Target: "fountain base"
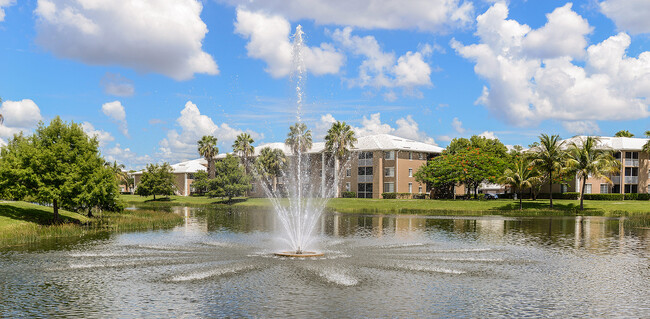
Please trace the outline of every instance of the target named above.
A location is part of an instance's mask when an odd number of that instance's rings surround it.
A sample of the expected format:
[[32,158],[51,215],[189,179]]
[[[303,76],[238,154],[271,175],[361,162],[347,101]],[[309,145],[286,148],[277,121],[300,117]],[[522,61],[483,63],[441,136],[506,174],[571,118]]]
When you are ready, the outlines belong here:
[[284,251],[286,252],[278,252],[274,253],[275,256],[286,257],[293,257],[304,258],[315,257],[319,257],[324,255],[324,253],[320,252],[309,251],[295,252],[296,251],[292,252]]

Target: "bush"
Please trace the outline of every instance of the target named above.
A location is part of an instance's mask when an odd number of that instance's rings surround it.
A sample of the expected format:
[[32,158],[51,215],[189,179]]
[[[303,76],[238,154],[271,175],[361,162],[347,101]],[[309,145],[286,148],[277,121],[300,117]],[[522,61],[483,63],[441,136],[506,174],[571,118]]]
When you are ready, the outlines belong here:
[[641,193],[637,194],[638,196],[637,200],[650,200],[650,193]]
[[385,199],[409,199],[415,194],[407,193],[382,193],[382,198]]
[[353,191],[343,191],[341,195],[342,198],[355,198],[357,197],[357,193]]
[[[584,199],[587,200],[623,200],[624,196],[623,194],[584,194]],[[624,195],[628,195],[630,194],[626,194]]]
[[416,193],[418,194],[413,194],[413,199],[426,199],[428,194],[424,193]]

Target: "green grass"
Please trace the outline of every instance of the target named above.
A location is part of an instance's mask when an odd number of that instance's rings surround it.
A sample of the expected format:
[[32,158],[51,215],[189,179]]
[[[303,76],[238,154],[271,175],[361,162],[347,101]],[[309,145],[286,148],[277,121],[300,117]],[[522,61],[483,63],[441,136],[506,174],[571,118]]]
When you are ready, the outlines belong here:
[[[523,201],[524,210],[519,212],[519,202],[515,200],[502,199],[496,200],[435,200],[375,199],[336,198],[328,201],[328,208],[343,213],[377,213],[396,214],[403,213],[414,214],[447,215],[507,215],[516,216],[559,215],[572,215],[576,214],[606,216],[641,215],[650,214],[650,201],[603,201],[593,200],[584,202],[585,210],[579,211],[579,200],[554,200],[554,210],[549,209],[549,200],[541,199]],[[159,201],[151,201],[152,197],[147,198],[131,195],[123,195],[122,200],[130,204],[145,203],[153,205],[226,205],[225,201],[198,196],[194,197],[172,196],[165,200]],[[270,201],[262,198],[235,198],[232,206],[265,207],[271,207]]]
[[117,213],[102,213],[93,218],[64,210],[59,210],[62,223],[51,225],[53,215],[52,208],[23,202],[0,202],[0,247],[22,245],[57,238],[81,237],[102,232],[113,232],[172,227],[182,222],[183,218],[179,215],[157,211],[146,210],[128,211]]

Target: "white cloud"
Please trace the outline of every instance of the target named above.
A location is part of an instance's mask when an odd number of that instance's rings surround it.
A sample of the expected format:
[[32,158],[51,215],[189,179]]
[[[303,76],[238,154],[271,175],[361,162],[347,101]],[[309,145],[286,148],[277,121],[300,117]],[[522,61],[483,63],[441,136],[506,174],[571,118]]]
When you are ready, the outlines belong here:
[[242,5],[251,10],[267,12],[287,17],[290,21],[309,20],[314,20],[317,24],[351,26],[367,29],[417,29],[421,31],[445,31],[451,28],[465,26],[471,23],[474,9],[471,1],[447,0],[411,0],[407,1],[395,0],[269,0],[258,1],[239,0],[225,0],[234,5]]
[[0,0],[0,22],[4,21],[5,15],[5,13],[3,7],[8,7],[15,4],[17,2],[14,0]]
[[646,0],[607,0],[599,3],[602,13],[614,21],[619,29],[628,31],[634,34],[650,33],[650,19],[647,18],[650,16],[650,2]]
[[595,121],[566,121],[562,123],[564,129],[573,134],[579,135],[586,134],[593,134],[600,133],[600,129],[598,125]]
[[0,139],[6,138],[7,140],[15,134],[22,132],[28,133],[36,127],[39,121],[43,120],[39,108],[33,100],[29,99],[24,99],[20,101],[12,101],[8,100],[4,101],[0,107],[0,113],[3,116],[4,120],[3,124],[0,124]]
[[218,74],[218,67],[212,57],[202,50],[202,42],[208,30],[200,15],[203,6],[196,0],[143,0],[139,1],[121,0],[76,1],[64,0],[38,0],[38,5],[34,12],[38,19],[37,28],[37,43],[60,57],[68,58],[96,65],[109,65],[118,64],[144,72],[156,72],[180,80],[191,79],[195,73]]
[[456,116],[452,121],[452,123],[451,124],[455,131],[462,135],[466,130],[462,127],[462,123]]
[[[176,130],[170,130],[167,135],[160,143],[160,156],[166,160],[174,162],[196,158],[199,156],[197,150],[197,142],[203,135],[214,135],[218,140],[218,147],[220,147],[222,152],[231,146],[237,135],[245,131],[233,128],[225,122],[220,125],[215,124],[211,118],[206,115],[201,114],[199,108],[189,100],[181,112],[180,117],[176,120],[181,129],[180,133]],[[263,139],[263,135],[248,130],[246,131],[255,140]]]
[[81,125],[84,132],[90,136],[91,137],[97,137],[98,143],[99,141],[99,146],[103,148],[104,147],[109,143],[113,141],[114,141],[114,137],[108,132],[102,130],[98,130],[89,122],[83,122]]
[[390,134],[401,137],[420,141],[436,145],[435,140],[419,129],[419,125],[413,118],[411,115],[399,119],[395,122],[396,128],[387,123],[382,123],[380,116],[380,113],[373,113],[369,118],[365,116],[362,119],[360,127],[351,126],[355,132],[357,137],[379,134]]
[[[263,60],[267,65],[266,71],[272,76],[277,78],[289,75],[291,70],[292,50],[292,44],[290,37],[292,32],[290,23],[282,17],[277,15],[269,15],[259,12],[252,12],[238,7],[235,25],[235,32],[249,41],[246,47],[248,56],[254,58]],[[313,74],[317,75],[338,73],[345,60],[345,56],[339,52],[331,44],[323,43],[318,47],[304,46],[302,52],[306,69]]]
[[417,122],[413,119],[411,115],[407,115],[407,118],[401,118],[396,121],[397,128],[394,133],[397,136],[420,141],[436,145],[435,140],[431,137],[427,136],[427,134],[419,130],[419,126]]
[[[451,45],[460,55],[475,62],[475,72],[488,81],[490,87],[484,87],[482,95],[477,101],[485,106],[496,115],[515,125],[522,126],[534,124],[547,119],[566,121],[592,121],[602,119],[615,120],[636,119],[650,116],[647,102],[650,97],[650,52],[641,53],[637,59],[624,55],[631,42],[627,34],[621,33],[594,45],[588,47],[585,54],[580,40],[590,28],[567,5],[548,15],[549,21],[545,27],[531,31],[529,27],[507,19],[508,9],[504,3],[497,3],[477,18],[477,33],[481,43],[466,46],[452,39]],[[565,30],[555,24],[561,16],[567,19],[564,23],[578,27]],[[555,40],[561,37],[572,38],[574,43],[559,43],[556,48],[550,50],[545,48],[556,46]],[[585,60],[584,67],[573,62]]]
[[314,127],[313,134],[314,140],[323,140],[324,138],[327,134],[327,132],[336,121],[332,114],[328,113],[329,114],[322,115],[319,121],[315,124],[315,129]]
[[[384,52],[375,37],[352,35],[352,28],[347,27],[343,29],[337,29],[332,33],[332,37],[336,43],[353,54],[364,58],[359,68],[359,74],[357,78],[348,80],[349,87],[371,87],[376,89],[402,87],[408,92],[419,86],[432,86],[430,76],[432,71],[430,65],[423,60],[433,52],[431,45],[423,45],[418,52],[408,51],[397,59],[394,52]],[[384,95],[387,100],[394,100],[396,97],[394,92],[390,91]]]
[[123,97],[128,97],[134,95],[135,91],[132,81],[118,74],[107,72],[104,76],[100,81],[100,84],[103,88],[105,93],[108,94]]
[[141,156],[130,150],[130,148],[122,148],[119,143],[113,147],[105,150],[105,159],[110,162],[114,162],[115,161],[119,164],[124,164],[127,170],[134,169],[141,169],[146,166],[146,164],[152,163],[152,158],[148,155],[143,155]]
[[102,112],[116,122],[119,126],[120,130],[125,136],[129,137],[125,110],[120,101],[114,101],[112,102],[106,103],[102,105]]
[[490,131],[485,131],[478,135],[478,136],[487,138],[488,139],[498,139],[494,132]]

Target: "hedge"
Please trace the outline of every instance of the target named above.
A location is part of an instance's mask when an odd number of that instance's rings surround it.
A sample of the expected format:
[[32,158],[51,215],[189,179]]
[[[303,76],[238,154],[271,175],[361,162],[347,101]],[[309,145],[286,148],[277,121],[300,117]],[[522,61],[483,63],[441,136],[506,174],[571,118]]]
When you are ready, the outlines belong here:
[[344,198],[355,198],[357,197],[357,193],[353,191],[344,191],[346,192],[342,192],[341,197]]
[[382,198],[385,199],[409,199],[411,198],[413,194],[411,193],[397,193],[391,192],[389,193],[382,193]]
[[627,200],[650,200],[650,194],[642,193],[630,193],[622,194],[616,193],[612,194],[611,192],[607,194],[584,194],[584,200],[610,200],[614,201]]

